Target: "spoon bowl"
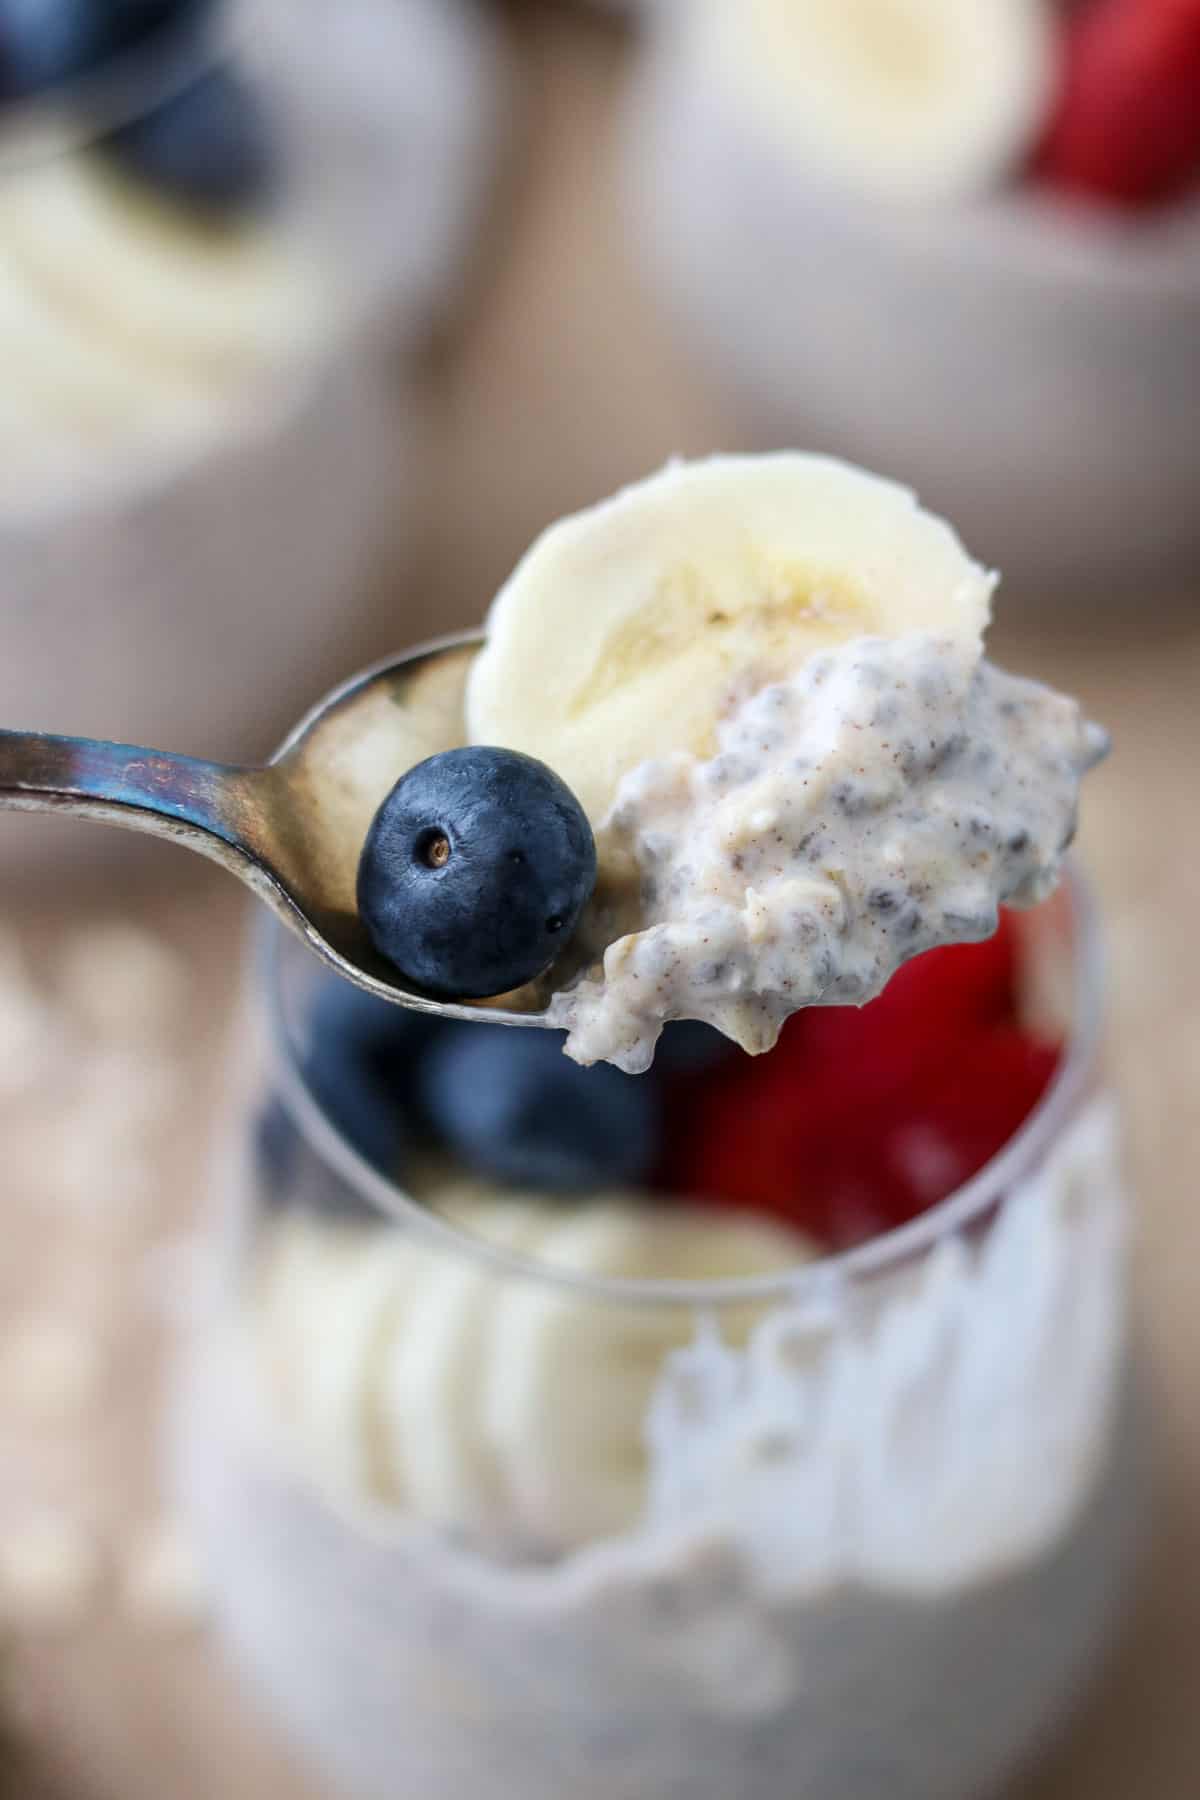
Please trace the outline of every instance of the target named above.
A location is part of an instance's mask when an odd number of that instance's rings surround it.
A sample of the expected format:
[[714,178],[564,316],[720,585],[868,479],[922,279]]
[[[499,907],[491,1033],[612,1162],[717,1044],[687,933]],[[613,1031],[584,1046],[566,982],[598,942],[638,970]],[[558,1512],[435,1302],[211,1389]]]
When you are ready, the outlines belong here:
[[484,638],[474,631],[440,639],[374,665],[333,690],[300,721],[273,756],[262,766],[224,765],[123,744],[29,732],[0,731],[0,809],[56,812],[158,835],[205,855],[235,875],[336,973],[383,1000],[439,1016],[534,1027],[549,1023],[531,988],[498,1001],[442,1003],[413,988],[375,951],[359,918],[356,897],[358,859],[373,815],[396,781],[420,760],[463,743],[463,699],[469,667]]

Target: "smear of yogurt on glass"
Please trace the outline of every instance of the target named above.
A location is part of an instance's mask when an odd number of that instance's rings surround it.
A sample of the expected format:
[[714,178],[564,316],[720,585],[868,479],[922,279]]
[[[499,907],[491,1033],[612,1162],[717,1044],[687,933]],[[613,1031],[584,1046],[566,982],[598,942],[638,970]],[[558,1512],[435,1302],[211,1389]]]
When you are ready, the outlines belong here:
[[664,1022],[678,1018],[706,1020],[753,1055],[772,1048],[788,1015],[814,1004],[863,1004],[878,994],[903,962],[935,946],[984,939],[996,929],[998,906],[1031,907],[1052,893],[1075,829],[1080,781],[1108,749],[1108,738],[1071,699],[985,662],[976,645],[916,632],[891,638],[860,637],[810,659],[792,677],[749,696],[719,726],[717,754],[707,761],[685,751],[645,762],[627,773],[597,834],[601,878],[576,940],[583,967],[549,1002],[550,1023],[567,1030],[566,1052],[584,1065],[607,1060],[632,1073],[648,1069]]

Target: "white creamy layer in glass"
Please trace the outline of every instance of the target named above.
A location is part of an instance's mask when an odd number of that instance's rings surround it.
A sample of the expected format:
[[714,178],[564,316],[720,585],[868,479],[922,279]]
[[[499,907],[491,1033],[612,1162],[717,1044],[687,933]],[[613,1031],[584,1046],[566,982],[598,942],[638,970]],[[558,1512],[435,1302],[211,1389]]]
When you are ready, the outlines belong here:
[[[378,1505],[459,1532],[506,1555],[548,1556],[637,1525],[646,1506],[645,1417],[665,1358],[688,1345],[694,1326],[687,1308],[618,1309],[581,1305],[572,1293],[530,1282],[502,1281],[484,1265],[430,1248],[385,1222],[320,1217],[299,1206],[266,1226],[258,1258],[247,1353],[259,1373],[268,1407],[296,1456],[335,1504]],[[537,1258],[541,1265],[584,1278],[709,1280],[785,1274],[813,1259],[815,1247],[798,1232],[763,1217],[627,1192],[588,1196],[522,1195],[461,1176],[422,1193],[422,1204],[482,1242]],[[725,1314],[727,1341],[742,1346],[765,1308],[744,1306]]]

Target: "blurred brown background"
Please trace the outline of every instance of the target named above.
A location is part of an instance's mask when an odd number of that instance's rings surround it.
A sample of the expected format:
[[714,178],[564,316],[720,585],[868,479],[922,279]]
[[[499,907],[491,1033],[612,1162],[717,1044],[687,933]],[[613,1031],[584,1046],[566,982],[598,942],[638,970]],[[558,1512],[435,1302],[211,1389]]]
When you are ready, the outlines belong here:
[[[1200,1783],[1200,1709],[1196,1702],[1200,1632],[1200,1228],[1192,1189],[1200,1154],[1200,979],[1192,921],[1200,904],[1200,857],[1192,834],[1200,681],[1200,592],[1174,592],[1120,607],[1098,592],[1057,617],[1013,603],[995,637],[997,657],[1071,688],[1114,733],[1118,752],[1091,792],[1083,852],[1098,881],[1110,928],[1115,976],[1111,1056],[1126,1101],[1141,1214],[1143,1315],[1162,1444],[1156,1532],[1137,1610],[1102,1688],[1087,1704],[1070,1741],[1020,1792],[1019,1800],[1190,1800]],[[611,136],[629,45],[620,23],[558,4],[507,8],[520,76],[506,167],[499,178],[488,233],[461,315],[429,354],[422,383],[430,430],[422,469],[424,538],[400,593],[381,575],[380,645],[474,622],[522,549],[547,521],[649,470],[669,456],[745,443],[707,376],[651,304],[626,256],[611,181]],[[3,1436],[4,1457],[38,1454],[69,1500],[82,1488],[134,1548],[156,1518],[154,1428],[164,1324],[146,1304],[145,1255],[193,1219],[204,1197],[207,1132],[219,1097],[219,1051],[236,978],[245,908],[233,886],[198,862],[155,846],[135,909],[186,957],[190,993],[184,1091],[156,1150],[154,1195],[144,1206],[79,1217],[15,1203],[7,1209],[0,1303],[43,1295],[52,1306],[88,1310],[105,1347],[102,1393],[81,1440],[76,1423],[20,1449]],[[86,1619],[21,1632],[0,1654],[0,1676],[19,1753],[10,1781],[14,1800],[319,1800],[317,1790],[251,1710],[205,1635],[162,1606],[122,1604],[111,1568]],[[7,904],[37,954],[53,964],[62,931],[111,911],[111,901],[78,885],[57,903]]]

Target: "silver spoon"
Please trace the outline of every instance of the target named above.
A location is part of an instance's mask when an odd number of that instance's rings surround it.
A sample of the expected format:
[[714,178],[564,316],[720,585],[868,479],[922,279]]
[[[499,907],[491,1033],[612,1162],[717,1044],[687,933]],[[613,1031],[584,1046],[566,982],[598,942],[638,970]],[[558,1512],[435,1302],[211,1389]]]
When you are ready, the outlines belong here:
[[0,809],[55,812],[164,837],[213,859],[242,881],[337,974],[385,1000],[429,1014],[526,1026],[549,1023],[531,996],[529,1006],[438,1002],[408,988],[396,970],[375,952],[359,919],[355,897],[358,858],[372,815],[397,778],[425,756],[459,743],[465,678],[483,636],[478,632],[445,638],[376,665],[341,685],[309,712],[265,766],[229,766],[117,743],[20,731],[0,731]]

